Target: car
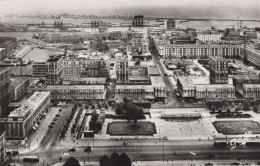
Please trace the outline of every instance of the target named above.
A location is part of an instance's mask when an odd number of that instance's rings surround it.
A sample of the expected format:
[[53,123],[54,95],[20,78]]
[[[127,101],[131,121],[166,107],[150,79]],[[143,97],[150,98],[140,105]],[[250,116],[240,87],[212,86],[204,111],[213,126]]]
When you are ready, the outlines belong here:
[[76,149],[75,148],[71,148],[70,147],[69,152],[74,153],[72,152],[76,152]]
[[51,125],[55,125],[55,122],[51,122]]
[[54,120],[57,120],[58,118],[59,117],[55,117]]
[[84,152],[91,152],[91,147],[89,145],[88,147],[84,149]]
[[18,151],[17,151],[12,151],[12,156],[14,157],[20,154],[19,153]]
[[165,73],[164,75],[167,76],[169,75]]
[[60,117],[60,115],[58,114],[55,115],[56,117]]
[[47,127],[52,128],[53,128],[53,125],[50,125]]

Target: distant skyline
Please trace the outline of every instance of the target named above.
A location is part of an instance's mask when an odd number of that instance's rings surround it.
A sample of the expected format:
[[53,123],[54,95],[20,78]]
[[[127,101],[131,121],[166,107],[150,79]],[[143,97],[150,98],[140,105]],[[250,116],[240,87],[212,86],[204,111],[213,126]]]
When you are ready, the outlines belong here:
[[8,14],[21,15],[47,15],[45,14],[58,15],[64,13],[74,14],[97,15],[127,15],[142,14],[146,16],[171,17],[194,18],[237,18],[238,16],[242,19],[260,19],[260,0],[130,0],[132,1],[126,0],[0,0],[0,17]]

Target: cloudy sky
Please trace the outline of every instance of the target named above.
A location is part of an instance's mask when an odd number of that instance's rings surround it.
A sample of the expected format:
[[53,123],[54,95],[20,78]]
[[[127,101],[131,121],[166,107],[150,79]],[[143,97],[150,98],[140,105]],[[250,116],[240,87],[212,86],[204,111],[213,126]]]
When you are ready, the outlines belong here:
[[223,12],[231,15],[233,14],[237,16],[246,17],[260,17],[260,0],[0,0],[0,15],[13,14],[59,14],[63,13],[78,14],[95,14],[100,15],[117,14],[121,15],[128,14],[136,14],[137,11],[139,15],[140,14],[153,15],[154,13],[164,15],[171,14],[171,11],[177,10],[182,16],[186,14],[187,16],[192,15],[197,12],[201,15],[206,15],[212,13],[214,16],[214,13],[218,14],[222,17],[224,16]]

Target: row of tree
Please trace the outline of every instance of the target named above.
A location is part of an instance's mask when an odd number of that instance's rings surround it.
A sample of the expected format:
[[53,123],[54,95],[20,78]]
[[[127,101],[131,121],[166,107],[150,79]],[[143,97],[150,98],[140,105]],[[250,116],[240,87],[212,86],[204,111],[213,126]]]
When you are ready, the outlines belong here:
[[98,115],[96,112],[96,110],[93,110],[89,124],[89,130],[91,130],[95,132],[96,133],[98,133],[102,128],[103,124],[105,120],[105,113],[104,111],[100,111],[102,112]]
[[110,157],[110,158],[106,155],[105,155],[99,160],[100,166],[131,166],[132,164],[130,157],[125,153],[123,153],[120,155],[117,153],[112,153]]
[[74,104],[73,108],[72,108],[70,116],[66,121],[61,132],[61,134],[60,138],[63,139],[64,138],[66,134],[70,124],[73,118],[78,107],[77,104]]
[[81,106],[78,112],[73,125],[72,124],[71,132],[73,135],[76,131],[77,133],[78,128],[77,128],[80,117],[83,111],[83,109]]

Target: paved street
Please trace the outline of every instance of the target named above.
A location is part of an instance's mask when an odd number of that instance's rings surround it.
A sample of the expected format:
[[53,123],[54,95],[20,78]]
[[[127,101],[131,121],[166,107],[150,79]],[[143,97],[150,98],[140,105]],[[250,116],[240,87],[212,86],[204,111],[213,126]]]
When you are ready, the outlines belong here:
[[[102,155],[107,154],[109,155],[114,152],[122,153],[125,152],[130,156],[132,160],[143,161],[161,161],[164,159],[165,161],[169,160],[208,160],[208,154],[214,154],[217,160],[236,160],[237,154],[236,149],[231,149],[230,147],[226,147],[216,148],[212,144],[188,145],[179,144],[171,145],[167,145],[167,143],[163,146],[162,142],[161,144],[150,146],[143,145],[133,146],[112,146],[108,147],[104,146],[98,146],[92,147],[92,152],[89,153],[89,161],[98,161]],[[30,155],[38,155],[41,159],[41,164],[44,160],[45,163],[54,163],[58,162],[61,155],[64,161],[71,156],[75,157],[82,161],[88,161],[88,154],[83,151],[86,146],[81,146],[76,148],[76,152],[72,154],[69,154],[68,151],[63,154],[61,149],[53,149],[50,154],[50,150],[46,151],[30,152]],[[242,157],[242,160],[260,160],[260,149],[253,147],[248,147],[239,147],[238,155]]]
[[157,104],[153,105],[153,108],[164,108],[181,107],[203,107],[203,104],[190,104],[182,102],[181,100],[176,97],[174,86],[173,86],[169,77],[171,77],[164,74],[168,73],[165,71],[165,67],[163,65],[159,60],[158,55],[158,53],[156,49],[150,41],[151,40],[147,40],[149,41],[149,48],[153,58],[155,64],[159,66],[159,70],[160,70],[164,81],[168,92],[169,92],[169,94],[167,98],[168,103],[167,104],[163,104],[159,105]]

